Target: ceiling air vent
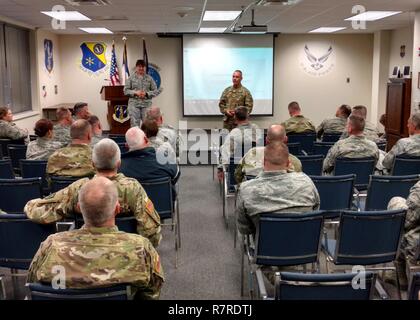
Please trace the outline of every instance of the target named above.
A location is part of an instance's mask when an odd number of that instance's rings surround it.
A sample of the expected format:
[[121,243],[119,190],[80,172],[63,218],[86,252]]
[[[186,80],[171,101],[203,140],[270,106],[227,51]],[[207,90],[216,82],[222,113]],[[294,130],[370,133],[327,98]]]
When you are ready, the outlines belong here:
[[76,6],[104,6],[109,5],[112,3],[108,0],[65,0],[69,5]]

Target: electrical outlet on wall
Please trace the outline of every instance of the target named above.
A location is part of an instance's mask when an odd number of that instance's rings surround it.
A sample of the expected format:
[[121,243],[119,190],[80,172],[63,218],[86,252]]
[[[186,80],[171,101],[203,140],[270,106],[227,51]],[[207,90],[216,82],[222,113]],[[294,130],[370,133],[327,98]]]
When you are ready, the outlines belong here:
[[54,92],[57,96],[58,92],[58,86],[56,85],[54,85]]

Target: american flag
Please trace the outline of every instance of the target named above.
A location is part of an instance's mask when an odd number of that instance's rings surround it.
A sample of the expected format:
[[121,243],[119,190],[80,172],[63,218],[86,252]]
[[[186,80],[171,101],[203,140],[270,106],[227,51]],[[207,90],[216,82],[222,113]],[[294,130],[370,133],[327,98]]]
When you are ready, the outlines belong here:
[[120,85],[119,72],[117,64],[115,50],[115,46],[113,42],[112,49],[111,65],[110,72],[110,76],[111,84],[112,86],[119,85]]

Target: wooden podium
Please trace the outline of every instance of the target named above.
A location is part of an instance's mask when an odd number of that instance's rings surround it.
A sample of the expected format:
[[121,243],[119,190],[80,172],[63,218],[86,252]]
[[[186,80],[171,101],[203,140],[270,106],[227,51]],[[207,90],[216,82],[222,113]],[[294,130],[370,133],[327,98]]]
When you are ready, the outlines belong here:
[[130,121],[128,118],[128,113],[127,109],[128,101],[128,97],[124,95],[123,90],[124,86],[120,85],[118,86],[103,86],[101,89],[101,96],[102,100],[108,101],[108,109],[107,118],[110,129],[110,134],[124,134],[130,127]]

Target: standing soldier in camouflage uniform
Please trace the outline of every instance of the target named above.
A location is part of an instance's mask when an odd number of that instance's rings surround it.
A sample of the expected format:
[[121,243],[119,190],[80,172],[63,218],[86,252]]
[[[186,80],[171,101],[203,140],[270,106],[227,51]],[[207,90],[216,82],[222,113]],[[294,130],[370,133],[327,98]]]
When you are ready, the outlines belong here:
[[41,119],[36,122],[34,130],[35,134],[38,136],[36,140],[30,141],[27,147],[26,155],[26,159],[33,160],[48,160],[49,156],[54,152],[61,147],[60,143],[53,140],[53,125],[51,121],[47,119]]
[[371,157],[375,158],[375,165],[379,158],[379,150],[376,143],[366,139],[363,133],[364,130],[365,120],[361,117],[354,115],[350,115],[347,124],[347,129],[349,137],[343,140],[337,141],[330,149],[323,163],[323,170],[326,174],[332,172],[335,166],[335,162],[338,157],[356,158]]
[[[243,182],[245,175],[256,176],[263,171],[264,161],[264,146],[259,146],[249,150],[244,156],[239,163],[235,171],[235,178],[237,183]],[[278,141],[287,144],[287,138],[284,127],[279,124],[274,124],[269,127],[267,134],[266,141],[267,145],[273,142]],[[289,161],[288,172],[302,172],[302,165],[299,159],[293,155],[289,153]]]
[[298,133],[315,132],[315,127],[312,122],[301,114],[301,109],[298,103],[294,101],[294,102],[289,103],[288,107],[288,111],[291,118],[290,118],[283,123],[282,124],[285,128],[287,134],[292,133]]
[[[89,288],[104,287],[121,284],[130,284],[135,299],[158,299],[164,278],[159,256],[149,240],[143,236],[119,231],[115,224],[115,215],[119,213],[120,208],[117,189],[111,181],[104,177],[97,177],[86,183],[80,190],[78,200],[78,207],[82,213],[85,224],[81,229],[57,233],[50,236],[42,243],[31,264],[28,274],[28,282],[52,283],[57,277],[62,276],[61,283],[65,284],[66,288]],[[54,269],[60,265],[64,272],[57,274]]]
[[317,139],[321,139],[324,133],[333,134],[342,134],[346,128],[347,119],[351,113],[351,107],[347,105],[342,105],[337,109],[335,118],[327,119],[323,120],[321,124],[317,127]]
[[18,140],[27,138],[28,134],[28,132],[29,131],[18,128],[15,123],[11,122],[13,121],[13,115],[10,109],[6,107],[0,107],[0,137],[1,139],[5,139]]
[[400,253],[397,259],[397,273],[399,277],[401,287],[407,287],[408,281],[407,276],[409,273],[409,269],[410,265],[416,264],[415,258],[420,246],[420,180],[411,189],[407,200],[400,197],[395,197],[391,199],[388,205],[388,210],[399,209],[407,209],[407,213],[405,221],[404,234],[400,246]]
[[92,164],[92,150],[90,146],[92,133],[91,131],[91,127],[88,121],[84,120],[77,120],[72,125],[70,131],[72,142],[69,146],[57,150],[52,154],[48,160],[46,172],[50,175],[80,177],[92,176],[95,174],[95,170]]
[[233,85],[229,87],[224,90],[220,99],[219,104],[220,112],[224,115],[223,122],[223,128],[227,129],[230,131],[235,127],[234,116],[234,112],[236,107],[241,106],[245,106],[248,110],[249,115],[252,111],[253,107],[253,100],[252,96],[250,92],[247,88],[243,87],[241,83],[242,79],[242,72],[239,70],[235,70],[232,76]]
[[241,183],[238,194],[236,209],[239,231],[243,234],[255,234],[260,214],[267,212],[306,212],[320,209],[320,200],[318,192],[315,186],[311,180],[306,174],[298,172],[287,172],[289,163],[287,146],[281,142],[276,141],[266,145],[264,153],[264,171],[259,174],[255,179]]
[[[153,204],[140,184],[136,179],[129,178],[118,172],[121,162],[121,156],[119,146],[113,141],[107,138],[100,141],[93,149],[93,160],[94,166],[97,170],[96,177],[105,177],[114,183],[117,188],[119,201],[121,208],[121,215],[134,215],[138,222],[137,232],[150,240],[155,247],[159,244],[161,237],[160,217],[154,208]],[[73,183],[69,186],[43,199],[35,199],[28,202],[25,207],[24,210],[29,219],[37,223],[48,224],[68,218],[72,217],[77,210],[78,194],[82,186],[86,184],[90,179],[84,178]]]
[[[364,106],[359,105],[352,108],[352,114],[361,117],[365,120],[365,125],[363,133],[366,138],[367,139],[374,142],[378,142],[382,140],[379,137],[379,131],[376,125],[368,121],[367,120],[367,108]],[[347,131],[344,131],[340,139],[344,139],[348,137],[349,136]]]
[[68,146],[71,143],[70,128],[73,122],[73,119],[70,110],[66,108],[62,107],[56,110],[57,123],[55,124],[53,129],[54,135],[53,139],[61,144],[62,147]]
[[141,125],[140,121],[144,120],[147,109],[152,105],[152,98],[156,97],[159,93],[156,83],[150,75],[146,74],[146,65],[143,59],[136,62],[136,71],[128,78],[124,88],[124,95],[129,96],[128,107],[128,113],[130,117],[131,127],[137,126]]
[[383,167],[391,171],[395,160],[396,155],[404,155],[420,157],[420,112],[417,112],[410,117],[407,124],[408,130],[410,137],[400,139],[386,155],[382,162]]

